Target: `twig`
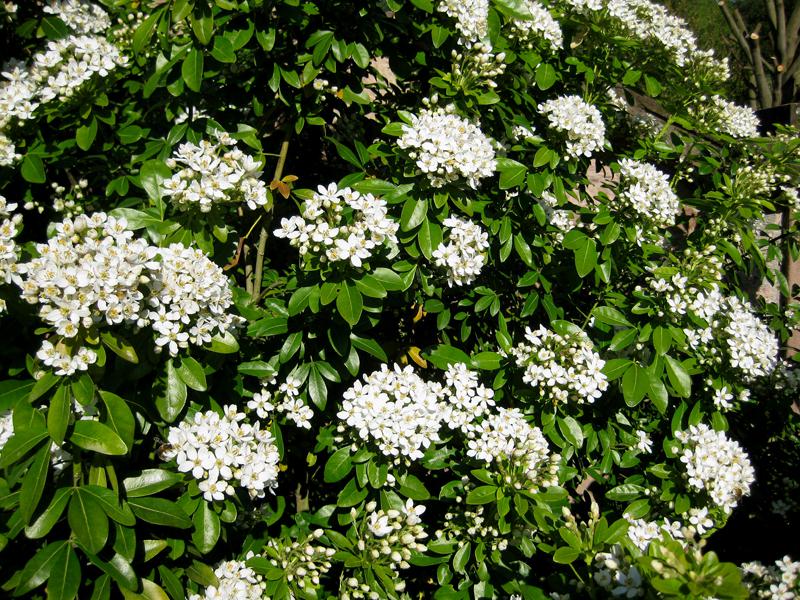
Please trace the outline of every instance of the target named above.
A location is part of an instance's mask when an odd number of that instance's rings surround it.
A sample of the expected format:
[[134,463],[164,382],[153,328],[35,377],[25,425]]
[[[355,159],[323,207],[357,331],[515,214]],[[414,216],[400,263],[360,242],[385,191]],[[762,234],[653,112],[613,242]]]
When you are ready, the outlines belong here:
[[[268,218],[261,228],[257,249],[255,268],[253,275],[253,282],[252,297],[256,299],[260,296],[264,262],[264,257],[268,233],[268,228],[271,220]],[[286,135],[282,143],[279,157],[273,177],[273,181],[281,179],[288,152],[291,129],[287,129]]]

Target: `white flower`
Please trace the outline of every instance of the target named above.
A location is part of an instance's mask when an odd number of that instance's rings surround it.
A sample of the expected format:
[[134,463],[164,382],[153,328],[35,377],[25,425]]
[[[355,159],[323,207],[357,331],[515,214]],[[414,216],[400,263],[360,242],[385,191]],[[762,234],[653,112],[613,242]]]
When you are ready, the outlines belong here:
[[479,275],[486,261],[485,251],[489,249],[488,234],[475,223],[453,217],[449,217],[442,222],[444,226],[451,229],[447,233],[447,243],[443,242],[439,244],[432,254],[436,266],[447,270],[448,286],[456,285],[460,286],[469,284]]
[[460,43],[465,44],[482,40],[488,35],[489,0],[441,0],[438,4],[438,9],[456,20],[456,27],[461,34]]
[[641,430],[638,430],[635,432],[637,437],[636,448],[641,452],[646,454],[651,453],[653,449],[653,445],[651,439],[645,431]]
[[451,105],[446,108],[424,109],[417,115],[412,116],[411,124],[403,126],[403,134],[396,143],[401,149],[410,150],[410,156],[415,159],[418,168],[428,176],[432,186],[437,188],[464,178],[470,187],[477,189],[481,179],[492,175],[495,170],[495,156],[492,140],[485,135],[478,126],[455,114],[455,108]]
[[706,122],[709,128],[716,128],[722,132],[737,138],[749,138],[758,136],[759,118],[751,108],[737,105],[719,96],[715,96],[700,106],[702,120]]
[[680,202],[675,192],[671,189],[668,177],[652,165],[631,159],[626,158],[619,160],[621,180],[620,190],[612,202],[623,216],[635,212],[644,224],[657,230],[674,226],[676,216],[680,209]]
[[538,110],[548,118],[550,127],[566,134],[566,154],[572,158],[589,157],[594,152],[602,147],[605,136],[605,128],[600,111],[595,107],[583,101],[582,97],[575,95],[568,95],[549,100],[539,105]]
[[544,39],[554,51],[563,47],[563,35],[559,24],[545,6],[534,0],[523,0],[519,6],[519,11],[530,15],[527,19],[514,18],[510,19],[511,37],[516,39],[525,44],[530,48],[534,47],[538,38]]

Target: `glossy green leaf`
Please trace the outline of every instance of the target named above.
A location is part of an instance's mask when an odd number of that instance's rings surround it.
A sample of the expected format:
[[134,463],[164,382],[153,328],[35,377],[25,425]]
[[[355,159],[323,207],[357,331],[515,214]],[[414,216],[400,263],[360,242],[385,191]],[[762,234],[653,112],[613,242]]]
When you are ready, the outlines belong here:
[[186,402],[188,393],[187,386],[179,376],[173,360],[167,360],[166,365],[166,375],[165,379],[161,380],[157,388],[160,392],[156,395],[155,402],[156,406],[162,418],[169,423],[173,422],[182,412]]
[[79,487],[71,496],[68,512],[68,522],[78,541],[86,547],[88,551],[95,554],[101,551],[107,542],[109,530],[108,518],[100,505],[91,494],[85,493]]
[[202,86],[204,67],[204,60],[203,53],[197,49],[191,49],[182,62],[181,73],[184,81],[189,89],[198,93]]
[[128,451],[128,446],[113,429],[99,422],[90,420],[80,420],[75,423],[73,431],[69,439],[72,443],[81,448],[102,454],[115,456],[120,455],[125,455]]
[[203,367],[198,361],[191,357],[187,356],[181,357],[176,371],[179,378],[190,388],[197,391],[206,391],[207,387],[207,382]]
[[210,552],[216,544],[219,538],[221,530],[220,519],[208,502],[201,501],[193,516],[192,520],[194,527],[192,535],[192,540],[198,550],[204,554]]
[[363,302],[362,295],[354,285],[345,282],[342,284],[336,299],[336,306],[339,313],[345,320],[349,324],[352,326],[356,325],[360,319],[363,308]]
[[136,516],[145,521],[152,524],[178,528],[188,528],[192,526],[192,522],[181,507],[173,502],[160,498],[150,498],[140,497],[129,499],[129,504]]
[[54,556],[51,572],[47,585],[47,596],[48,600],[73,600],[76,596],[80,587],[82,574],[80,564],[77,556],[72,547],[68,544],[64,544]]
[[25,524],[29,523],[38,506],[45,486],[47,482],[47,476],[50,463],[50,445],[45,443],[41,447],[37,452],[29,468],[22,481],[20,492],[20,513]]
[[51,399],[47,414],[47,426],[50,437],[59,446],[63,443],[72,413],[72,399],[69,386],[62,384],[56,391]]

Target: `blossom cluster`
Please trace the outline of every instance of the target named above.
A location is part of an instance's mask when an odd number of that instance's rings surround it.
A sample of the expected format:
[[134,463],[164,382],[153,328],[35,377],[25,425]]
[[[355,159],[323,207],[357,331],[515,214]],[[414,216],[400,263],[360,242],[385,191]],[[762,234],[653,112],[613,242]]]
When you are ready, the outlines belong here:
[[259,422],[247,423],[247,414],[238,411],[236,405],[225,406],[222,416],[213,411],[201,412],[169,429],[167,449],[160,454],[164,460],[176,460],[179,471],[189,473],[198,481],[204,498],[209,501],[218,501],[235,494],[237,486],[247,490],[251,498],[263,498],[266,491],[277,487],[279,453],[273,436],[269,431],[262,429]]
[[433,187],[440,187],[464,178],[470,187],[477,189],[481,178],[490,176],[494,173],[496,164],[493,141],[482,132],[478,126],[455,113],[455,107],[451,105],[445,108],[428,108],[411,117],[411,123],[402,126],[403,133],[397,144],[402,149],[409,150],[409,155],[416,163],[419,170],[427,175]]
[[645,592],[642,576],[637,567],[633,564],[620,545],[616,544],[612,547],[611,552],[603,552],[595,554],[595,569],[593,575],[594,582],[616,598],[634,598],[644,596]]
[[441,0],[438,4],[438,10],[456,20],[456,28],[460,34],[460,43],[466,45],[483,40],[488,34],[489,0]]
[[469,46],[466,51],[459,51],[453,50],[451,54],[452,64],[452,76],[454,82],[461,82],[461,86],[468,87],[470,83],[484,84],[491,88],[497,88],[497,83],[494,79],[506,71],[505,59],[507,55],[503,52],[495,54],[488,43],[478,42]]
[[689,486],[700,492],[705,492],[714,504],[729,513],[736,507],[740,498],[749,494],[750,486],[754,479],[754,471],[748,456],[737,442],[729,440],[725,432],[715,431],[703,423],[690,426],[688,430],[675,432],[675,436],[681,443],[680,460],[684,465]]
[[479,382],[477,373],[468,369],[464,363],[449,364],[445,374],[445,383],[440,394],[447,400],[442,408],[442,420],[449,428],[467,433],[474,429],[476,420],[487,415],[495,405],[494,392],[491,388],[486,387]]
[[551,234],[557,243],[562,243],[566,233],[575,227],[575,213],[568,209],[559,209],[559,203],[556,197],[552,193],[544,191],[537,202],[543,210],[547,219],[548,224],[554,227],[557,230]]
[[583,101],[582,97],[575,95],[567,95],[548,100],[538,105],[538,111],[548,117],[550,127],[567,135],[566,148],[567,155],[573,158],[578,158],[582,156],[590,157],[594,152],[602,147],[605,136],[605,128],[600,111],[594,106]]
[[520,11],[529,14],[531,18],[525,19],[513,18],[510,23],[511,27],[510,36],[531,48],[535,46],[539,38],[544,39],[554,51],[563,47],[563,36],[561,28],[557,20],[555,20],[549,10],[543,5],[535,0],[524,0],[519,4]]
[[[310,419],[314,416],[312,409],[306,405],[300,397],[299,381],[290,376],[279,388],[277,394],[273,394],[267,387],[262,387],[261,391],[254,393],[252,400],[248,401],[247,406],[256,412],[259,418],[266,419],[274,412],[282,413],[299,428],[311,429]],[[282,394],[281,401],[277,402],[278,397]]]
[[751,108],[744,106],[740,106],[719,96],[715,95],[705,101],[702,107],[700,118],[709,127],[736,138],[749,138],[758,136],[759,118]]
[[190,142],[181,144],[171,158],[167,159],[167,165],[174,170],[179,164],[183,167],[163,184],[164,192],[179,209],[184,211],[197,210],[205,213],[222,204],[240,205],[244,203],[251,209],[266,205],[269,200],[265,183],[258,178],[262,175],[261,163],[235,146],[236,142],[227,132],[217,132],[216,143],[203,139],[197,144]]
[[[17,208],[17,203],[8,203],[5,197],[0,194],[0,285],[9,283],[18,278],[17,273],[18,248],[15,239],[19,232],[22,219],[21,215],[11,213]],[[0,298],[0,313],[5,311],[5,301]]]
[[223,270],[198,249],[185,247],[180,244],[172,244],[168,247],[155,250],[162,258],[151,271],[148,304],[150,308],[146,318],[158,335],[155,340],[157,348],[167,348],[171,356],[176,356],[181,348],[187,348],[189,344],[202,345],[210,342],[215,333],[223,335],[239,324],[239,318],[228,312],[233,300],[227,277]]
[[316,529],[302,541],[285,541],[273,538],[269,540],[262,553],[271,566],[282,571],[289,585],[302,589],[318,589],[321,577],[331,569],[331,559],[335,553],[335,549],[314,544],[324,533],[322,529]]
[[[426,448],[439,440],[441,409],[437,391],[416,374],[411,366],[401,367],[397,364],[391,369],[384,363],[380,369],[364,376],[363,381],[356,381],[343,395],[341,409],[337,414],[338,418],[354,431],[361,440],[373,442],[382,454],[393,459],[405,458],[409,460],[416,460],[422,457]],[[340,431],[344,431],[344,426],[339,426]]]
[[[399,570],[408,568],[412,552],[425,552],[425,545],[419,542],[426,538],[427,534],[424,530],[420,516],[425,512],[426,507],[422,505],[415,505],[412,499],[408,499],[401,509],[391,508],[387,510],[379,509],[374,501],[365,505],[366,525],[361,534],[364,551],[372,561],[387,562],[386,566],[397,576]],[[402,590],[395,588],[397,592]]]
[[488,235],[480,226],[473,222],[455,217],[449,217],[442,222],[445,227],[450,228],[447,234],[447,242],[441,242],[433,252],[434,264],[438,267],[446,270],[449,286],[461,286],[469,284],[477,278],[486,262],[485,252],[489,249]]
[[134,239],[124,219],[117,219],[100,212],[65,220],[55,225],[55,235],[45,243],[36,244],[37,256],[17,266],[22,299],[39,306],[39,314],[63,341],[54,344],[45,339],[38,356],[59,375],[69,375],[79,370],[85,370],[97,359],[96,352],[82,345],[91,329],[126,324],[139,328],[151,325],[156,334],[156,349],[167,347],[172,356],[190,343],[199,345],[210,341],[213,333],[226,333],[237,323],[236,317],[226,312],[232,303],[232,296],[224,272],[200,251],[175,244],[163,249],[151,246],[144,239]]
[[561,335],[540,325],[537,331],[526,328],[525,341],[511,349],[511,354],[515,359],[517,366],[524,368],[523,382],[539,389],[540,396],[561,403],[570,401],[578,403],[593,403],[608,388],[608,379],[602,371],[605,363],[595,351],[592,343],[588,336],[582,331]]
[[266,583],[261,575],[257,574],[254,570],[246,566],[246,560],[254,556],[254,552],[249,552],[244,560],[235,560],[225,561],[219,564],[214,572],[218,581],[216,585],[209,586],[204,590],[204,594],[192,594],[188,596],[188,600],[227,600],[231,599],[242,600],[263,600],[266,587]]
[[749,590],[751,598],[769,600],[793,600],[800,596],[800,562],[794,561],[788,555],[776,561],[773,565],[765,565],[756,561],[742,564],[741,569],[743,577],[743,581]]
[[741,372],[745,379],[751,381],[756,378],[768,375],[773,372],[777,364],[779,347],[779,342],[774,332],[764,323],[754,315],[749,304],[735,297],[727,297],[725,302],[726,310],[721,314],[726,322],[722,330],[727,347],[730,366]]
[[467,455],[488,464],[496,463],[508,482],[513,484],[519,489],[524,485],[531,491],[544,487],[558,485],[557,471],[560,455],[550,455],[547,442],[540,428],[531,426],[519,409],[500,408],[484,417],[480,423],[470,428],[467,437]]
[[101,33],[107,30],[111,25],[111,21],[107,14],[97,5],[87,0],[52,0],[42,8],[44,13],[51,14],[58,17],[70,28],[76,31],[86,33]]
[[643,519],[629,519],[629,526],[627,530],[627,536],[638,549],[645,553],[652,541],[661,539],[662,535],[666,533],[674,539],[683,539],[682,524],[678,521],[670,521],[666,519],[659,523],[658,521],[647,521]]
[[628,213],[632,211],[639,216],[644,223],[655,228],[666,228],[674,225],[676,215],[680,209],[680,202],[677,195],[671,188],[668,176],[661,172],[654,165],[631,159],[626,158],[619,161],[621,180],[621,187],[615,199],[621,213]]
[[389,217],[386,202],[368,193],[362,194],[347,187],[340,189],[333,183],[327,187],[319,186],[317,192],[303,204],[301,214],[281,219],[281,228],[274,231],[276,237],[288,239],[291,245],[298,248],[301,256],[307,261],[313,258],[321,262],[347,262],[356,267],[360,267],[384,245],[397,243],[396,233],[400,225]]
[[0,450],[1,452],[5,445],[14,433],[12,410],[0,411]]

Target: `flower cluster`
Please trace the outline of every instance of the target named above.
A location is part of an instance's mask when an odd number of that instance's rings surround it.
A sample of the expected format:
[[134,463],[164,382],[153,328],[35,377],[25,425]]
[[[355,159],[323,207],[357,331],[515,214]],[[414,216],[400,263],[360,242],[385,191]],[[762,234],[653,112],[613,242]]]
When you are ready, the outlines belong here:
[[[419,542],[427,537],[420,517],[425,511],[425,505],[417,505],[409,498],[401,508],[378,509],[375,501],[367,503],[364,513],[367,517],[360,523],[358,548],[367,560],[382,564],[392,572],[395,577],[399,575],[398,570],[410,568],[409,562],[412,552],[423,552],[426,546]],[[347,580],[348,592],[352,598],[371,597],[360,595],[363,583],[354,577]],[[402,592],[404,583],[400,582],[395,586],[395,591]]]
[[774,332],[765,324],[754,315],[749,303],[742,301],[735,297],[727,297],[726,302],[726,309],[722,315],[726,322],[722,330],[727,347],[730,366],[740,371],[746,380],[751,381],[756,378],[768,375],[775,369],[778,360],[779,342]]
[[441,0],[438,5],[438,10],[455,19],[457,29],[461,35],[460,42],[465,45],[483,40],[488,34],[489,0]]
[[726,433],[715,431],[703,423],[689,427],[688,431],[676,431],[675,436],[681,442],[680,459],[685,466],[687,479],[690,487],[707,494],[713,503],[729,514],[738,503],[739,498],[749,494],[750,486],[754,479],[754,471],[750,463],[748,456],[737,442],[728,439]]
[[550,127],[566,134],[566,154],[573,158],[578,158],[582,156],[590,157],[594,152],[602,147],[605,135],[605,128],[600,111],[596,107],[585,102],[579,95],[568,95],[549,100],[539,105],[537,110],[548,117]]
[[441,242],[433,252],[434,264],[438,267],[446,269],[449,287],[455,285],[460,286],[469,284],[475,280],[480,273],[486,261],[485,252],[489,249],[488,235],[480,226],[470,221],[452,217],[443,220],[443,225],[449,228],[447,243]]
[[36,246],[38,256],[17,266],[23,300],[40,306],[39,314],[63,340],[54,344],[46,340],[37,356],[60,375],[69,375],[95,362],[97,353],[83,345],[91,329],[126,324],[138,327],[152,326],[157,335],[155,342],[157,348],[167,347],[173,356],[190,343],[199,345],[210,341],[214,332],[225,333],[238,321],[226,311],[233,301],[224,272],[201,252],[178,244],[162,249],[148,245],[143,239],[134,239],[124,219],[117,219],[100,212],[90,216],[82,215],[55,225],[56,236]]
[[252,400],[248,401],[248,408],[255,410],[258,416],[264,419],[268,418],[272,412],[284,413],[286,417],[298,427],[308,429],[312,428],[310,420],[313,416],[313,411],[300,398],[300,382],[290,376],[279,388],[278,394],[283,394],[282,400],[276,404],[277,393],[276,396],[264,386],[260,392],[254,393]]
[[792,561],[788,555],[776,561],[773,565],[764,565],[757,561],[742,564],[741,568],[744,582],[750,593],[750,598],[770,600],[793,600],[800,596],[800,562]]
[[412,116],[410,125],[403,125],[403,134],[398,141],[398,146],[403,149],[410,149],[409,154],[421,172],[426,173],[433,187],[440,187],[464,178],[469,186],[477,190],[481,178],[493,175],[495,168],[495,154],[492,140],[483,133],[478,126],[455,113],[455,106],[423,109],[420,114]]
[[70,28],[76,31],[84,33],[101,33],[107,30],[111,25],[111,21],[107,14],[98,6],[87,0],[51,0],[50,4],[43,7],[43,12],[57,16]]
[[0,166],[10,166],[20,158],[20,156],[16,151],[16,145],[0,130]]
[[[418,376],[410,366],[402,367],[395,365],[391,370],[385,363],[380,370],[364,376],[364,382],[357,381],[344,393],[341,409],[337,414],[338,418],[354,431],[359,439],[374,442],[381,454],[393,459],[404,458],[410,460],[416,460],[422,457],[426,448],[438,441],[441,416],[441,407],[436,390]],[[339,431],[344,432],[344,426],[339,425]]]
[[543,192],[540,198],[537,199],[537,202],[544,212],[549,225],[553,226],[557,230],[550,234],[558,244],[562,243],[566,233],[573,229],[576,223],[575,218],[575,213],[568,209],[559,209],[559,203],[556,197],[550,192]]
[[626,158],[619,161],[621,180],[621,187],[615,200],[620,212],[624,214],[633,211],[647,225],[656,229],[674,226],[676,215],[680,209],[680,202],[677,195],[670,186],[669,177],[650,164]]
[[511,354],[515,359],[517,366],[524,368],[523,381],[533,387],[538,388],[541,397],[550,398],[555,402],[593,403],[607,389],[608,383],[607,378],[602,370],[606,362],[595,352],[590,338],[582,331],[562,335],[541,326],[536,331],[526,328],[525,341],[512,349]]
[[26,121],[32,118],[38,107],[56,99],[63,102],[69,99],[87,82],[96,76],[105,77],[112,71],[127,64],[127,58],[122,55],[118,48],[102,37],[94,35],[71,35],[61,39],[49,41],[45,51],[35,54],[30,65],[17,61],[10,62],[2,74],[7,80],[0,88],[0,131],[5,129],[15,120]]
[[178,471],[190,473],[198,482],[204,498],[209,501],[224,500],[226,496],[234,496],[236,487],[246,488],[251,498],[263,498],[266,490],[277,487],[279,453],[271,432],[261,429],[259,422],[248,423],[246,414],[238,411],[235,405],[224,406],[223,416],[211,411],[195,413],[194,417],[181,422],[177,427],[171,427],[168,436],[168,447],[160,454],[164,460],[176,459]]
[[445,374],[445,384],[442,389],[442,395],[447,400],[442,410],[442,419],[449,428],[467,433],[475,427],[474,422],[488,413],[495,404],[493,390],[479,383],[477,373],[470,371],[464,363],[449,364]]
[[189,344],[202,345],[209,342],[216,333],[223,335],[239,324],[239,318],[227,312],[233,302],[228,280],[223,270],[198,249],[185,247],[180,244],[171,244],[168,248],[156,249],[162,260],[155,265],[151,272],[147,319],[157,334],[155,341],[157,348],[167,348],[171,356],[177,355],[180,348],[186,348]]
[[266,205],[269,200],[265,183],[258,178],[262,175],[261,163],[235,146],[236,142],[227,132],[218,132],[216,144],[203,139],[197,144],[189,142],[181,144],[171,158],[167,160],[167,165],[174,170],[180,164],[183,168],[163,183],[165,193],[181,211],[198,210],[202,212],[209,212],[216,206],[224,204],[240,205],[244,203],[251,209]]
[[547,441],[539,428],[531,426],[519,409],[507,409],[502,407],[487,416],[478,424],[471,427],[467,435],[467,455],[488,464],[496,463],[508,483],[512,483],[518,490],[524,486],[532,492],[539,488],[558,484],[557,472],[560,455],[550,455]]
[[595,555],[595,570],[593,576],[595,583],[608,592],[615,598],[634,598],[644,596],[643,580],[641,574],[628,558],[620,545],[616,544],[609,552],[602,552]]
[[495,78],[504,73],[506,69],[505,60],[506,56],[504,52],[494,54],[491,47],[488,43],[478,42],[470,45],[465,51],[453,50],[451,54],[452,64],[452,78],[454,82],[459,82],[464,87],[469,87],[472,83],[485,85],[491,88],[497,88]]
[[656,521],[647,521],[643,519],[629,519],[628,520],[630,524],[627,530],[627,536],[638,549],[645,553],[653,540],[661,539],[663,533],[666,533],[674,539],[683,539],[682,524],[678,521],[670,521],[666,518],[660,523]]
[[715,129],[736,138],[749,138],[758,136],[759,118],[751,108],[738,105],[719,96],[713,96],[701,106],[701,118],[709,128]]
[[314,544],[324,533],[322,529],[317,529],[302,541],[292,541],[288,542],[278,539],[270,539],[262,552],[271,566],[282,571],[287,582],[290,586],[302,589],[316,589],[320,584],[320,578],[331,569],[331,559],[335,553],[335,549]]
[[[0,285],[7,284],[18,279],[17,270],[18,249],[14,238],[19,234],[22,219],[21,215],[11,215],[17,207],[17,203],[7,203],[6,198],[0,194]],[[0,314],[5,310],[5,301],[0,298]]]
[[303,204],[301,215],[281,219],[281,228],[274,231],[276,237],[288,239],[291,245],[298,248],[301,255],[308,262],[312,257],[322,263],[348,262],[355,267],[359,267],[385,244],[397,244],[396,234],[399,225],[389,217],[386,202],[368,193],[362,194],[349,188],[338,189],[333,183],[326,188],[320,185],[317,192]]
[[534,47],[539,39],[544,39],[554,51],[563,47],[563,36],[560,25],[545,6],[535,0],[523,0],[520,6],[521,11],[530,15],[530,19],[521,19],[517,18],[511,19],[511,37],[525,44],[530,48]]
[[263,600],[267,582],[262,577],[246,565],[246,560],[254,556],[253,552],[249,552],[244,560],[235,560],[225,561],[219,564],[214,572],[219,584],[207,587],[204,594],[190,594],[187,600],[227,600],[231,599],[242,600]]
[[12,410],[0,411],[0,450],[1,452],[5,445],[14,433]]

